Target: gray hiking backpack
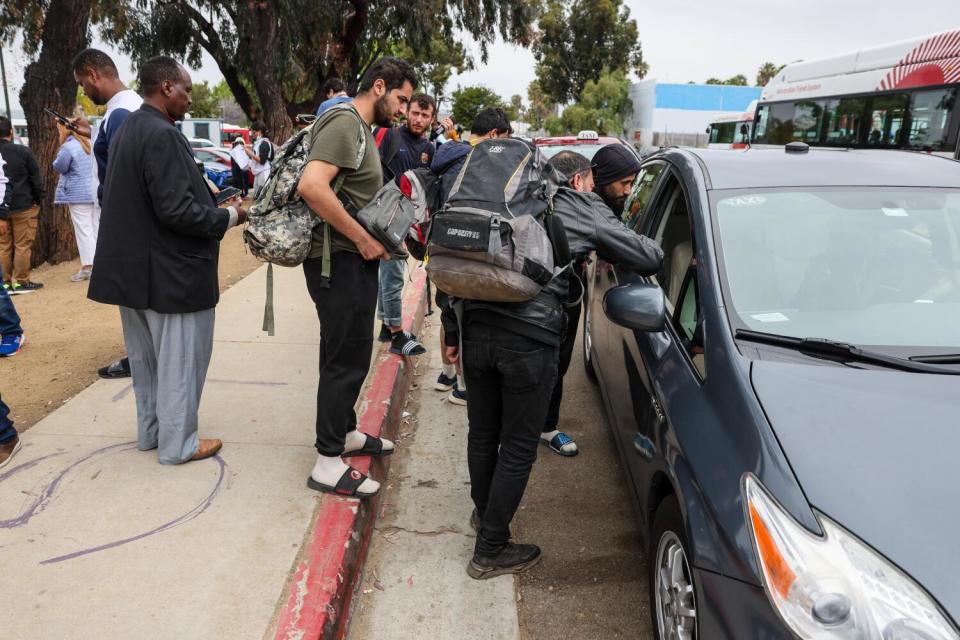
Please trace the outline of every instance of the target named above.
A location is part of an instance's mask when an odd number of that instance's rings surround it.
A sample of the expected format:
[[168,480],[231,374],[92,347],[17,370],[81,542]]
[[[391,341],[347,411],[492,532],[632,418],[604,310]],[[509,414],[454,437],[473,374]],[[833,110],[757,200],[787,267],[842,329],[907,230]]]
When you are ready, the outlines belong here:
[[490,139],[477,144],[468,156],[442,210],[433,215],[427,249],[427,270],[436,288],[456,298],[497,302],[518,302],[533,299],[565,264],[561,263],[550,237],[552,198],[558,186],[539,151],[533,144],[519,139]]
[[427,222],[430,210],[431,189],[438,191],[436,176],[428,169],[411,169],[400,176],[398,180],[391,180],[381,188],[370,202],[358,211],[357,217],[362,226],[388,250],[394,258],[405,259],[407,254],[403,247],[410,237],[416,240],[417,232],[412,228]]

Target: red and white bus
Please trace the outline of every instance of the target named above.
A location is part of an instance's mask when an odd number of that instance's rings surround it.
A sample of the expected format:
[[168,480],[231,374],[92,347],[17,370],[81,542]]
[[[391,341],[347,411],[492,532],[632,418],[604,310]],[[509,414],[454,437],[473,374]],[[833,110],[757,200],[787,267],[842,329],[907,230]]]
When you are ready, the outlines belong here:
[[708,148],[715,149],[742,149],[748,147],[751,139],[758,102],[755,100],[750,104],[745,112],[741,114],[733,114],[719,117],[711,123],[707,131],[709,135]]
[[960,29],[853,52],[831,58],[791,64],[784,68],[763,90],[755,120],[754,143],[778,145],[799,141],[815,146],[897,149],[923,151],[960,158],[958,135],[960,128]]

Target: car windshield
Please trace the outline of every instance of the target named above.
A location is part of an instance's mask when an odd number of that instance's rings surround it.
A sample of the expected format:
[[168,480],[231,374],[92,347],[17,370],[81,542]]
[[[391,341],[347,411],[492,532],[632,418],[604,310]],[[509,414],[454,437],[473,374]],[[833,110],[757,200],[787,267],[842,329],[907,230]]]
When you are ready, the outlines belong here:
[[582,155],[591,161],[593,157],[605,144],[570,144],[568,145],[543,145],[538,147],[544,158],[548,159],[563,151],[573,151]]
[[817,190],[716,191],[712,195],[728,311],[735,326],[793,337],[816,337],[862,345],[927,348],[956,354],[960,348],[960,219],[960,189],[826,188]]

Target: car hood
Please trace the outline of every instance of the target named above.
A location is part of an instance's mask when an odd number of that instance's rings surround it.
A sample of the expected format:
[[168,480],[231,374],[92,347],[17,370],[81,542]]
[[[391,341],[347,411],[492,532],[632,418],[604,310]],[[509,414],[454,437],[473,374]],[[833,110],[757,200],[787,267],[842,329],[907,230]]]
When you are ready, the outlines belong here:
[[752,384],[801,486],[811,505],[858,536],[908,573],[928,591],[956,621],[960,621],[960,459],[960,377],[884,370],[867,370],[810,363],[755,361],[752,367]]

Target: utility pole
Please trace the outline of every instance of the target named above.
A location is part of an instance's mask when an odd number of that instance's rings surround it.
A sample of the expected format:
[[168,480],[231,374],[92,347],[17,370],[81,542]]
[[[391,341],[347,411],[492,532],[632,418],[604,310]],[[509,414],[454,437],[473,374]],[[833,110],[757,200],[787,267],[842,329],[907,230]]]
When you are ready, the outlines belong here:
[[6,76],[4,60],[2,47],[0,47],[0,82],[2,80],[7,118],[12,119]]

